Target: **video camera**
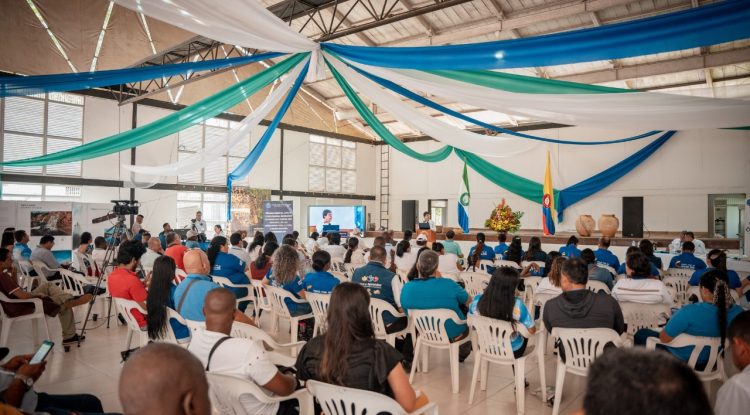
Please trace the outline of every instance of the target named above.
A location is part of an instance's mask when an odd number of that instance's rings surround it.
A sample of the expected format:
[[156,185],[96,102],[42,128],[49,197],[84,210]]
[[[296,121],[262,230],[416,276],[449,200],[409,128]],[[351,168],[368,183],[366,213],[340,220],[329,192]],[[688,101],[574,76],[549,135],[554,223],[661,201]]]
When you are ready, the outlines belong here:
[[123,200],[111,200],[114,205],[112,210],[115,214],[120,216],[129,215],[137,215],[139,212],[139,201]]

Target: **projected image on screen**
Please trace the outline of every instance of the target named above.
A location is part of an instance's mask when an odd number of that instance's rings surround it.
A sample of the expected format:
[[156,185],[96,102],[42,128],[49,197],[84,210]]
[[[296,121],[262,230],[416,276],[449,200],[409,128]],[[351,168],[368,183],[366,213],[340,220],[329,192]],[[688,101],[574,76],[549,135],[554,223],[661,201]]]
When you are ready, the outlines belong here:
[[364,206],[358,205],[356,206],[309,206],[308,221],[310,231],[314,230],[320,233],[329,232],[346,232],[351,233],[357,230],[364,230],[365,216]]

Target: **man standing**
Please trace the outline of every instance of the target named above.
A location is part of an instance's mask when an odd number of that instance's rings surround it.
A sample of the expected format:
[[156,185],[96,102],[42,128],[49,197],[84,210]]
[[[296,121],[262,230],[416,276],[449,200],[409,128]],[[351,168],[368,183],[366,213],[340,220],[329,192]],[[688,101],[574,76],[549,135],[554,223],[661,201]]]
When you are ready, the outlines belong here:
[[202,241],[205,241],[206,237],[207,226],[206,222],[202,218],[202,212],[197,210],[195,218],[192,222],[193,222],[193,229],[197,232]]
[[[45,235],[41,237],[40,242],[37,248],[35,248],[30,256],[30,260],[42,262],[48,269],[52,270],[61,268],[61,266],[51,251],[55,243],[53,235]],[[61,279],[60,271],[54,271],[44,270],[44,273],[47,280],[56,280]]]
[[143,215],[139,214],[135,217],[135,221],[131,227],[131,231],[135,238],[136,236],[140,234],[143,229],[142,225],[144,217]]
[[426,210],[423,214],[423,223],[427,223],[432,231],[436,231],[436,227],[434,222],[431,218],[431,213],[427,211]]

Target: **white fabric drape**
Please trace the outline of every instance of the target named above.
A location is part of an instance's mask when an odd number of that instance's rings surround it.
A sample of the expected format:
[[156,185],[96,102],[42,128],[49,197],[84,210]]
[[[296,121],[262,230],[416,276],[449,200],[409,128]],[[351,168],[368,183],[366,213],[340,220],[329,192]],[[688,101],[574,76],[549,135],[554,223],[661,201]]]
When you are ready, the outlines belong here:
[[173,176],[193,172],[206,166],[228,152],[234,146],[247,139],[251,131],[275,108],[290,89],[308,60],[304,60],[286,74],[277,88],[250,114],[234,129],[226,136],[211,142],[211,146],[205,148],[199,152],[174,163],[156,166],[140,166],[123,164],[122,168],[129,172],[150,176]]
[[399,121],[445,144],[480,155],[496,157],[507,157],[514,156],[532,149],[541,143],[535,141],[503,136],[490,136],[474,133],[448,124],[421,112],[412,106],[382,89],[374,83],[329,55],[329,61],[348,82],[361,93],[391,114]]
[[736,99],[716,99],[646,92],[603,94],[532,94],[514,93],[467,83],[420,71],[382,68],[347,61],[352,65],[413,90],[419,90],[426,93],[497,112],[564,124],[606,129],[681,130],[730,128],[750,125],[750,102]]

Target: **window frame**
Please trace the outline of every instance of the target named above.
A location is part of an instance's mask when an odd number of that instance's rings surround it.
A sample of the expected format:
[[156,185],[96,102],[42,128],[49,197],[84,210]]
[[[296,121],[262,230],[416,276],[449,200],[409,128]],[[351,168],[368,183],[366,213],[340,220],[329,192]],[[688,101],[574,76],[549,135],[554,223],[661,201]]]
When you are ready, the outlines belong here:
[[[315,192],[322,192],[344,194],[356,194],[357,186],[357,143],[339,138],[330,137],[314,134],[309,134],[308,139],[308,167],[309,171],[308,178],[308,190]],[[322,157],[321,161],[312,159],[312,151],[313,145],[319,146],[323,146]],[[344,167],[344,153],[350,150],[353,154],[353,167]],[[353,176],[353,187],[344,190],[344,177]],[[313,177],[318,177],[322,170],[322,187],[313,186]],[[333,175],[338,175],[337,181],[338,185],[338,190],[333,186],[329,186],[329,178]],[[337,152],[338,165],[329,165],[329,153],[332,155]],[[317,173],[312,174],[313,168]],[[329,148],[334,149],[339,151],[328,150]]]

